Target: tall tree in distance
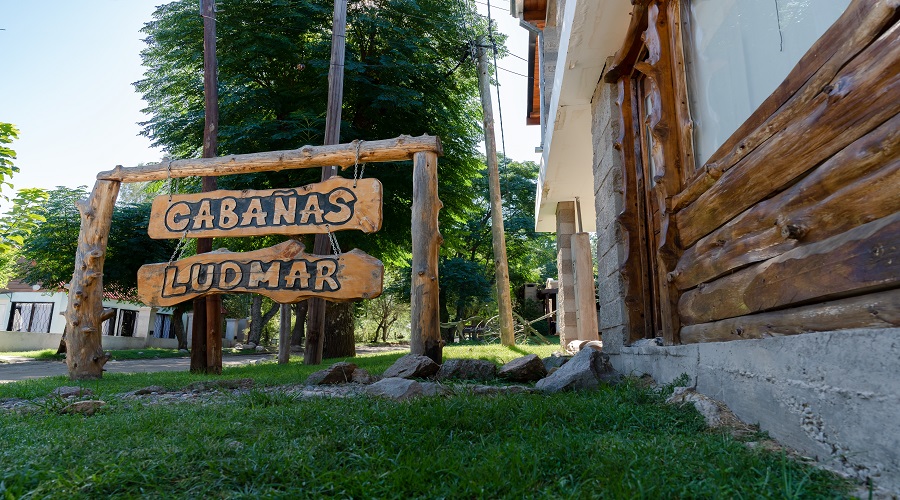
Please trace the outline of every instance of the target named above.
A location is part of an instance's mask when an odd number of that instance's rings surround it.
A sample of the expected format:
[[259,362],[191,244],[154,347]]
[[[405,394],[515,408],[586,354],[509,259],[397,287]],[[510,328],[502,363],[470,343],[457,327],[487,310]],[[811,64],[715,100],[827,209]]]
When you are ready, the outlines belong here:
[[[75,203],[89,196],[84,186],[77,188],[58,187],[49,192],[46,200],[34,213],[43,220],[34,225],[18,253],[24,261],[19,273],[25,282],[32,284],[41,283],[46,289],[61,290],[72,278],[80,226],[80,216]],[[104,291],[115,294],[125,300],[136,301],[137,271],[141,265],[169,260],[176,244],[175,240],[152,240],[145,230],[149,222],[150,210],[149,204],[136,204],[120,203],[115,206],[108,241],[106,262],[103,273]]]
[[[481,167],[476,147],[480,138],[476,75],[472,64],[460,64],[468,55],[473,29],[484,29],[467,21],[455,4],[439,0],[351,0],[348,5],[344,94],[341,128],[342,141],[384,139],[404,134],[441,136],[445,154],[439,163],[441,225],[448,225],[464,218],[472,204],[471,181]],[[331,44],[332,0],[261,2],[250,0],[220,0],[217,5],[220,104],[219,155],[287,149],[323,142],[327,81]],[[158,7],[153,20],[145,25],[147,47],[142,53],[146,77],[135,84],[144,97],[150,117],[142,132],[174,157],[199,156],[203,124],[200,18],[194,0],[180,0]],[[364,174],[379,178],[384,186],[384,223],[380,232],[369,235],[348,230],[337,235],[343,250],[358,248],[389,263],[402,263],[409,254],[412,189],[412,167],[408,162],[368,166]],[[297,170],[219,178],[221,188],[229,189],[293,187],[317,181],[318,171]],[[340,315],[341,320],[329,322],[333,330],[353,331],[352,316]],[[340,174],[351,177],[352,170]]]
[[4,200],[8,200],[8,197],[2,194],[3,186],[13,187],[9,179],[20,169],[12,163],[16,158],[16,152],[8,146],[14,140],[18,138],[18,129],[13,125],[9,123],[0,122],[0,195]]

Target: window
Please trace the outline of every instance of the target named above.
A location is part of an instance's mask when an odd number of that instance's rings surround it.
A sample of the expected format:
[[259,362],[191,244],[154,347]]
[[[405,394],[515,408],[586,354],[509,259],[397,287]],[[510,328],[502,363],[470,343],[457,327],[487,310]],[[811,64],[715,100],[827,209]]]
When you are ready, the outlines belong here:
[[132,310],[121,309],[119,310],[118,331],[120,336],[129,337],[133,337],[135,332],[137,312]]
[[685,62],[690,100],[690,111],[694,126],[694,156],[699,168],[780,84],[817,39],[832,25],[848,6],[850,0],[686,0],[682,12]]
[[155,317],[155,321],[153,333],[153,337],[166,339],[171,338],[175,338],[172,326],[172,315],[168,314],[161,314],[157,313]]
[[104,321],[101,326],[101,331],[102,335],[108,335],[113,336],[116,334],[116,330],[118,313],[118,309],[111,309],[117,313],[112,317]]
[[13,302],[11,306],[11,312],[7,327],[8,331],[49,333],[53,310],[53,303],[43,303]]

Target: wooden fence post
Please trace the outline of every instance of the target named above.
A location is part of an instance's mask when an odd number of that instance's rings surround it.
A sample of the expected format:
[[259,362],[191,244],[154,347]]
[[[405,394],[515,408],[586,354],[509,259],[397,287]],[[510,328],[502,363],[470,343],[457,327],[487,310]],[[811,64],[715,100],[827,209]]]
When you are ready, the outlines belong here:
[[412,246],[411,314],[411,353],[428,356],[437,363],[442,363],[442,340],[440,334],[439,307],[438,258],[440,246],[443,240],[439,232],[438,221],[438,214],[442,204],[438,197],[437,170],[437,154],[433,152],[416,152],[413,159]]
[[75,267],[72,280],[69,285],[68,306],[65,315],[67,323],[67,353],[66,360],[70,380],[98,379],[102,377],[103,367],[109,357],[103,352],[101,342],[103,321],[115,315],[115,310],[103,310],[103,272],[109,231],[111,226],[113,210],[121,183],[117,181],[97,180],[89,198],[75,203],[81,215],[81,226],[75,260]]

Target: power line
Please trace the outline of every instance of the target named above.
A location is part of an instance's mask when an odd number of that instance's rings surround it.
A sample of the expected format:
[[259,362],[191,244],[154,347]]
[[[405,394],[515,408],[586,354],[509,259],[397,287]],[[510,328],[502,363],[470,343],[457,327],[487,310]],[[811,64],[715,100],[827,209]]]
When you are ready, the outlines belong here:
[[534,78],[525,74],[520,73],[501,67],[497,66],[496,68],[507,72],[516,75],[530,79]]

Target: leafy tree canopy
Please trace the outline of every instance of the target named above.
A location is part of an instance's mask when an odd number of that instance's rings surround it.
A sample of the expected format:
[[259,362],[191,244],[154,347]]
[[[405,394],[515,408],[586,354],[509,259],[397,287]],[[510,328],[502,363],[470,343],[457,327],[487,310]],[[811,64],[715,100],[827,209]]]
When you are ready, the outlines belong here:
[[[10,180],[14,173],[18,172],[19,168],[12,163],[16,158],[16,154],[14,150],[7,146],[14,140],[18,138],[18,129],[12,124],[0,122],[0,192],[2,192],[3,186],[13,187]],[[0,194],[4,199],[8,200],[7,196]]]
[[[438,0],[349,0],[341,141],[386,139],[403,134],[441,136],[445,154],[439,163],[440,196],[443,202],[442,225],[464,218],[471,205],[471,181],[481,166],[475,149],[481,137],[476,75],[472,64],[459,64],[469,53],[469,43],[484,26],[459,11],[460,4]],[[219,155],[288,149],[323,143],[333,4],[331,0],[281,0],[273,3],[254,0],[220,0],[217,5],[217,46],[220,105]],[[146,111],[152,118],[143,124],[143,133],[175,157],[198,156],[202,146],[203,114],[202,69],[202,24],[195,0],[179,0],[159,7],[145,28],[147,48],[141,53],[147,72],[135,85],[147,103]],[[369,165],[365,174],[382,180],[385,198],[383,230],[371,236],[353,231],[338,234],[343,249],[358,247],[384,260],[401,259],[409,252],[412,188],[411,163]],[[221,187],[233,189],[287,187],[318,181],[319,171],[298,170],[218,179]],[[221,242],[233,249],[235,242]]]
[[16,271],[16,264],[19,258],[19,252],[26,239],[37,226],[45,220],[40,212],[48,197],[48,193],[44,190],[36,188],[20,189],[13,201],[12,209],[0,216],[0,288],[7,286],[9,280],[15,277]]
[[[24,261],[20,272],[27,283],[40,283],[48,289],[60,290],[72,278],[80,226],[80,215],[74,203],[88,197],[85,186],[76,188],[59,187],[49,192],[46,200],[35,213],[43,220],[34,227],[22,246],[19,255]],[[146,263],[165,262],[170,258],[176,244],[175,240],[151,240],[145,229],[149,222],[150,208],[148,203],[119,203],[114,208],[103,273],[104,291],[116,293],[126,300],[136,300],[137,269]]]

